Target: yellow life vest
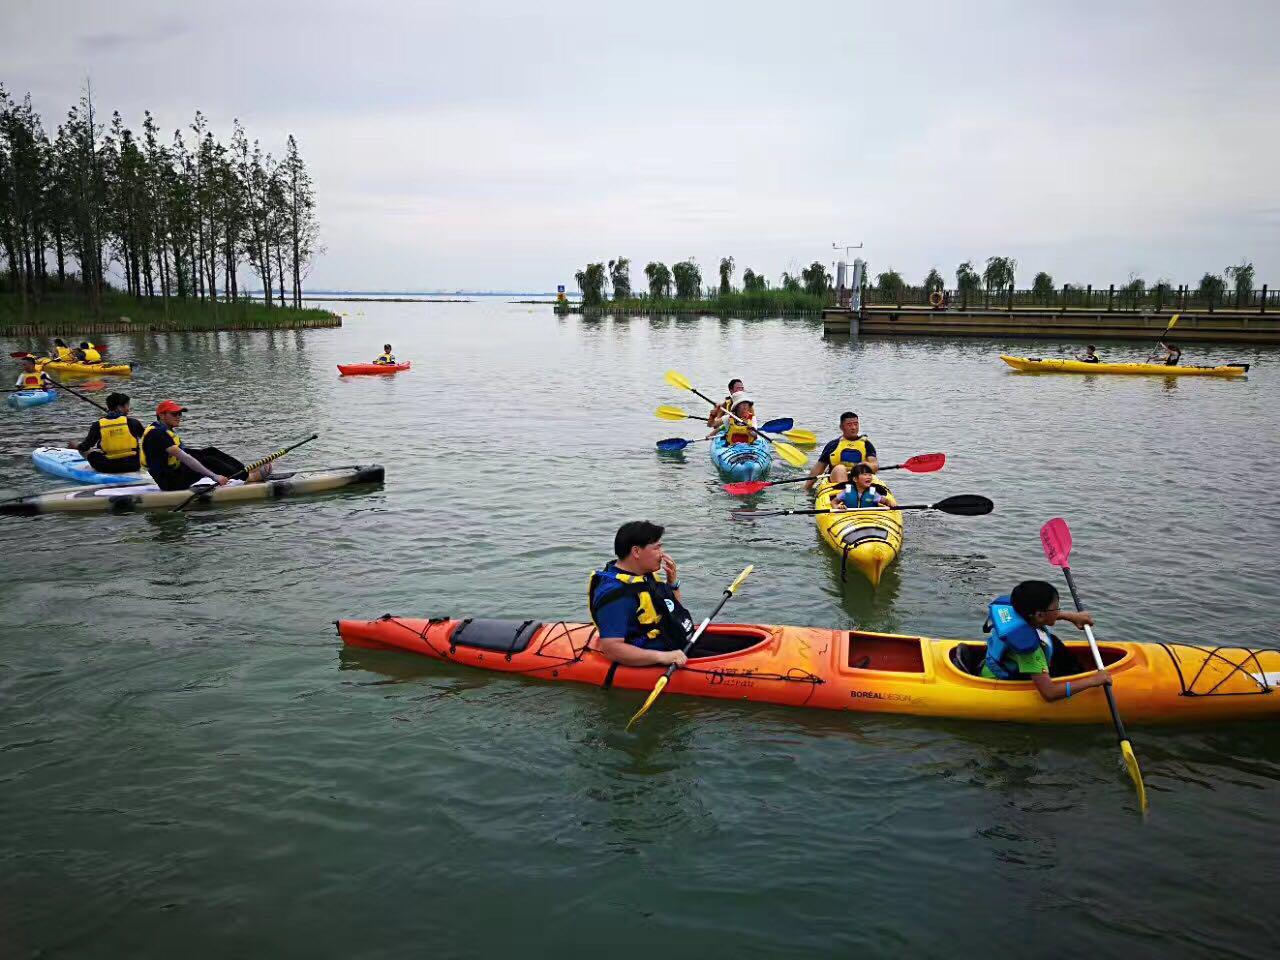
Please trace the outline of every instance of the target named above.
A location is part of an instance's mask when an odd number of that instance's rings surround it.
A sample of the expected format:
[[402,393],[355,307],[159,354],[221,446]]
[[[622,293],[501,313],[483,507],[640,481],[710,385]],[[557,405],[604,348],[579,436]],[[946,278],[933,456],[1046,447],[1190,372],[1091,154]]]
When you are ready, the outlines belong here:
[[91,344],[88,348],[84,349],[84,362],[89,363],[97,363],[101,361],[101,355]]
[[[753,438],[751,430],[734,420],[730,420],[726,429],[726,442],[730,444],[743,443],[749,443],[753,442]],[[754,417],[746,422],[754,425]]]
[[830,455],[829,466],[833,468],[838,465],[851,466],[866,460],[867,456],[865,435],[860,435],[857,439],[852,441],[842,438]]
[[373,363],[385,365],[396,365],[396,360],[393,354],[384,353],[375,360]]
[[[601,584],[609,580],[615,580],[624,585],[624,589],[617,590],[605,598],[604,603],[618,602],[628,597],[634,597],[638,605],[637,616],[639,631],[623,638],[627,643],[647,649],[677,649],[685,644],[693,629],[690,613],[679,602],[670,588],[650,577],[625,573],[616,568],[615,562],[611,562],[602,569],[593,572],[588,583],[588,605],[592,621],[598,632],[596,593]],[[666,621],[654,605],[655,595],[670,607]],[[683,631],[683,637],[676,632]]]
[[55,359],[60,362],[66,362],[73,359],[71,349],[67,347],[55,347],[56,353]]
[[29,373],[24,371],[21,376],[22,389],[27,390],[37,390],[44,389],[46,385],[42,373],[38,371]]
[[[159,430],[167,434],[172,442],[170,446],[181,446],[182,442],[180,437],[172,430],[158,423],[153,423],[144,430],[142,441],[138,446],[141,465],[147,468],[147,462],[145,452],[145,442],[148,434],[154,430]],[[176,469],[181,463],[176,456],[171,454],[167,457],[166,466],[170,469]]]
[[139,450],[138,442],[129,429],[127,416],[121,415],[114,418],[103,417],[98,422],[100,433],[99,446],[106,458],[112,460],[122,459],[135,455]]

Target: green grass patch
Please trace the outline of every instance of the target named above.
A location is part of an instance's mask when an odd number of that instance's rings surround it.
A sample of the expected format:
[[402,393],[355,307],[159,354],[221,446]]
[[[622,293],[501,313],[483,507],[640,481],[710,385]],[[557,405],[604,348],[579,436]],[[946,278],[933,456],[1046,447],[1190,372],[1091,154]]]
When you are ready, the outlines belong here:
[[341,326],[341,318],[330,311],[317,308],[292,309],[266,306],[263,302],[246,300],[212,302],[170,297],[167,311],[163,300],[141,299],[118,293],[106,293],[100,317],[96,317],[83,296],[68,294],[48,294],[37,304],[28,301],[25,318],[20,298],[15,294],[0,294],[0,332],[29,333],[59,333],[145,331],[199,331],[308,328]]

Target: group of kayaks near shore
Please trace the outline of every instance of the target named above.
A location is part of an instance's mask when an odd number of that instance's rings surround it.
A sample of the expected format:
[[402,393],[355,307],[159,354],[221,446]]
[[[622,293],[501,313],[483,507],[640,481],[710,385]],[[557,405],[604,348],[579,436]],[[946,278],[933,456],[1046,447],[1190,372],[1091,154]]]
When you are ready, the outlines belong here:
[[[88,383],[77,389],[46,372],[54,369],[61,376],[131,376],[132,366],[102,362],[107,347],[86,342],[74,354],[58,339],[48,358],[24,352],[11,354],[24,366],[13,391],[9,391],[9,405],[20,409],[52,402],[63,391],[97,408],[102,413],[76,448],[37,447],[32,453],[32,464],[43,472],[75,482],[78,486],[0,501],[0,514],[32,516],[47,513],[123,513],[149,509],[184,510],[191,506],[252,502],[329,491],[356,484],[378,484],[384,481],[385,469],[377,464],[360,464],[283,473],[273,470],[273,462],[317,438],[315,434],[247,465],[213,447],[193,449],[176,433],[187,408],[175,400],[162,400],[155,408],[156,421],[148,427],[131,416],[131,397],[118,391],[106,396],[106,407],[85,394]],[[356,372],[394,372],[410,366],[396,363],[389,344],[373,363],[352,365]]]

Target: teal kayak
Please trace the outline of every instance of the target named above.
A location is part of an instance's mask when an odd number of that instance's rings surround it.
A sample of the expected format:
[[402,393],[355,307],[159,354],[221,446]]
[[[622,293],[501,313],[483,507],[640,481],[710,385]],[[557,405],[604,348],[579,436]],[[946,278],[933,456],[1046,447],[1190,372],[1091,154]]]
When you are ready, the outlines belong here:
[[711,459],[724,478],[734,481],[743,481],[761,479],[768,473],[772,462],[771,444],[761,436],[751,443],[727,444],[723,432],[711,440],[710,451]]

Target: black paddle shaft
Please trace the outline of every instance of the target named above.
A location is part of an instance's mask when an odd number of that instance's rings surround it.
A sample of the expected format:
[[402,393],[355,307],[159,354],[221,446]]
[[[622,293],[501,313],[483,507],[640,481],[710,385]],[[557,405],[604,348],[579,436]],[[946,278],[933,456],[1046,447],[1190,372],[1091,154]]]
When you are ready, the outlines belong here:
[[[1104,684],[1103,687],[1110,711],[1117,733],[1119,741],[1123,743],[1128,739],[1127,734],[1115,703],[1113,690],[1110,685]],[[1083,612],[1084,609],[1069,566],[1064,565],[1062,569],[1077,612]]]
[[50,376],[49,381],[56,387],[65,390],[80,399],[90,404],[105,413],[111,412],[106,408],[75,390],[72,389],[62,382],[54,379]]

